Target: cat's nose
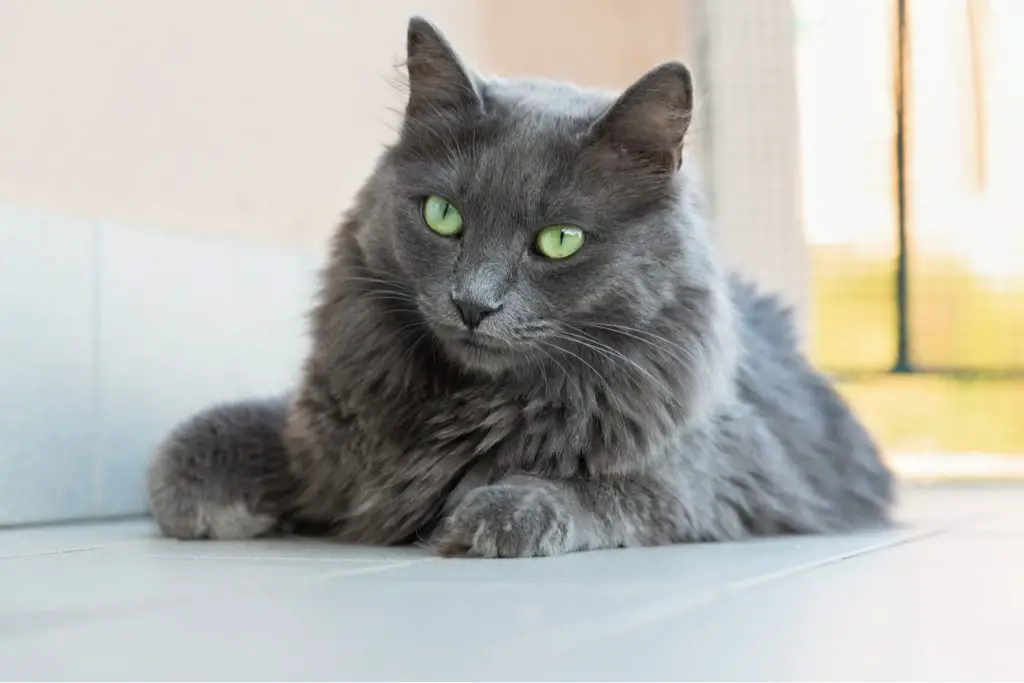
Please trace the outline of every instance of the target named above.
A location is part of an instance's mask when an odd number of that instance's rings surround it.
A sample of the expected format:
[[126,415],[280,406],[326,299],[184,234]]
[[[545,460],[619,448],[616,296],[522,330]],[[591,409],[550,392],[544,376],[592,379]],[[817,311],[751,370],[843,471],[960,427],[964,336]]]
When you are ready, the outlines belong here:
[[476,329],[485,318],[499,310],[501,308],[501,304],[494,305],[477,300],[459,297],[452,295],[452,301],[464,324],[471,330]]

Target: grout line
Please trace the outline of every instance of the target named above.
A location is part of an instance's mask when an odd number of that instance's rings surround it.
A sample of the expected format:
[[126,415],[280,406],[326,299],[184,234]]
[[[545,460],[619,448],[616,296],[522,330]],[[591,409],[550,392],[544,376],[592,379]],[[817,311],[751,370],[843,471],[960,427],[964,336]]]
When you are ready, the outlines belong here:
[[70,554],[96,551],[102,548],[102,546],[82,546],[84,547],[65,548],[54,550],[38,551],[18,553],[12,553],[0,554],[0,560],[20,559],[29,558]]
[[103,449],[104,432],[103,389],[104,380],[103,355],[103,293],[100,289],[104,279],[103,261],[103,226],[95,222],[91,224],[92,288],[91,295],[92,315],[91,348],[91,389],[90,393],[92,421],[90,434],[93,463],[92,481],[94,513],[104,509],[104,485],[107,464]]
[[[273,593],[275,588],[296,588],[340,578],[395,570],[436,561],[439,557],[427,557],[399,562],[368,564],[329,571],[295,579],[282,579],[244,583],[221,591],[207,589],[185,592],[170,591],[166,594],[114,605],[110,607],[61,608],[52,612],[63,618],[60,623],[43,625],[43,630],[54,631],[79,625],[83,622],[129,617],[148,610],[173,609],[192,603],[210,604],[211,598],[219,601],[235,599],[256,593]],[[4,637],[28,635],[41,629],[27,629],[23,632],[7,633],[0,622],[0,634]]]
[[[334,557],[295,557],[273,556],[243,555],[225,555],[183,554],[163,553],[157,552],[143,554],[148,558],[198,561],[229,562],[267,562],[323,564],[362,564],[377,565],[408,561],[408,558],[381,558],[373,559]],[[414,558],[418,560],[426,558]]]
[[[257,555],[218,555],[196,554],[178,554],[167,552],[143,552],[140,557],[155,559],[225,562],[274,562],[287,563],[381,565],[433,559],[429,557],[401,558],[397,557],[365,558],[323,557],[293,557],[274,555],[261,556]],[[142,544],[153,539],[126,539],[98,544],[26,552],[0,553],[0,560],[53,556],[76,553],[92,552]]]
[[151,517],[147,514],[130,514],[103,515],[54,520],[49,520],[22,522],[10,524],[0,524],[0,533],[18,531],[41,531],[63,529],[73,529],[94,528],[98,526],[106,526],[127,525],[148,522],[147,526],[155,526],[151,521]]
[[111,607],[72,607],[33,613],[40,622],[27,626],[17,619],[9,624],[0,623],[0,637],[8,639],[33,635],[45,631],[51,633],[67,628],[79,627],[84,623],[130,617],[150,610],[173,609],[192,603],[209,604],[212,598],[218,601],[241,598],[248,594],[273,592],[274,587],[295,588],[338,578],[387,571],[435,561],[437,556],[395,563],[363,566],[342,570],[330,571],[295,580],[276,580],[248,583],[220,592],[208,589],[182,593],[170,592],[165,595],[115,605]]
[[433,556],[398,562],[393,562],[386,564],[379,564],[367,565],[351,569],[333,571],[318,575],[303,583],[313,582],[381,572],[407,568],[412,566],[425,564],[439,561],[441,558]]
[[123,539],[104,542],[96,544],[69,547],[39,551],[19,552],[0,554],[0,560],[33,558],[38,557],[53,556],[76,553],[93,552],[123,546],[129,546],[142,543],[150,539]]
[[667,620],[734,595],[786,578],[863,556],[926,539],[946,532],[947,528],[943,525],[847,552],[739,580],[720,588],[715,588],[677,600],[669,600],[631,612],[618,613],[613,616],[594,619],[581,626],[575,624],[571,635],[546,631],[534,634],[531,638],[515,640],[509,643],[510,647],[519,652],[526,651],[542,656],[562,656],[577,648],[603,640],[655,623]]

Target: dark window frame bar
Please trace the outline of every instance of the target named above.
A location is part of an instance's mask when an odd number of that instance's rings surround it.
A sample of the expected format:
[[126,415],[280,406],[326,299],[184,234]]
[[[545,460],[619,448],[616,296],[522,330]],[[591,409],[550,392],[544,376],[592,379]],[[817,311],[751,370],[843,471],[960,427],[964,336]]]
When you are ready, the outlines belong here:
[[908,73],[909,46],[908,35],[907,0],[896,0],[896,42],[894,54],[895,80],[895,95],[894,100],[896,123],[895,148],[896,176],[897,234],[896,293],[897,317],[897,354],[891,373],[915,373],[910,352],[909,321],[908,238],[906,167],[907,163],[907,94],[906,81]]
[[957,380],[1024,380],[1024,368],[977,368],[946,366],[921,366],[914,364],[909,321],[910,306],[909,302],[910,288],[909,219],[907,169],[909,159],[908,150],[908,80],[910,76],[909,33],[909,0],[894,0],[895,48],[893,53],[894,83],[894,105],[896,124],[894,153],[896,168],[895,194],[897,217],[897,254],[894,273],[896,301],[896,357],[890,368],[864,369],[826,368],[827,375],[839,381],[862,381],[894,375],[922,375],[946,377]]

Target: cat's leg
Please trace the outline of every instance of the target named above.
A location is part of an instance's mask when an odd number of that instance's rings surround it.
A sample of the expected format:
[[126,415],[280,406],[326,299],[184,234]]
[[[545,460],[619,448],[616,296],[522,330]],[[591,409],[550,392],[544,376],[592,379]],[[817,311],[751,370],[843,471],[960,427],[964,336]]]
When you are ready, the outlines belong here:
[[176,427],[158,448],[148,471],[148,485],[152,513],[162,532],[168,536],[184,539],[198,538],[243,539],[267,534],[277,527],[290,494],[294,489],[282,435],[287,413],[287,405],[284,400],[242,402],[218,406],[201,412]]
[[689,527],[687,511],[672,488],[652,479],[610,477],[584,480],[549,480],[522,475],[506,478],[494,484],[474,489],[466,494],[435,534],[435,543],[441,554],[483,557],[529,557],[553,555],[576,551],[618,547],[664,545],[693,538],[693,530]]

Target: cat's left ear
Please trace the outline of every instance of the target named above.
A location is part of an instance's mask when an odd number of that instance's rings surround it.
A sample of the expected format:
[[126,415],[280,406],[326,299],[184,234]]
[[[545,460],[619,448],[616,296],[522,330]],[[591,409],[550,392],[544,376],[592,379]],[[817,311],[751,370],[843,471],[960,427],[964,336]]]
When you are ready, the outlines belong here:
[[455,51],[437,28],[423,17],[413,17],[409,22],[407,33],[407,65],[409,80],[409,97],[407,105],[407,115],[415,117],[423,114],[449,111],[455,109],[481,109],[482,102],[476,77],[463,63]]
[[595,124],[591,131],[593,142],[616,155],[630,158],[659,171],[673,173],[681,166],[683,141],[692,117],[693,103],[693,86],[689,70],[680,62],[668,62],[648,72],[625,91]]

